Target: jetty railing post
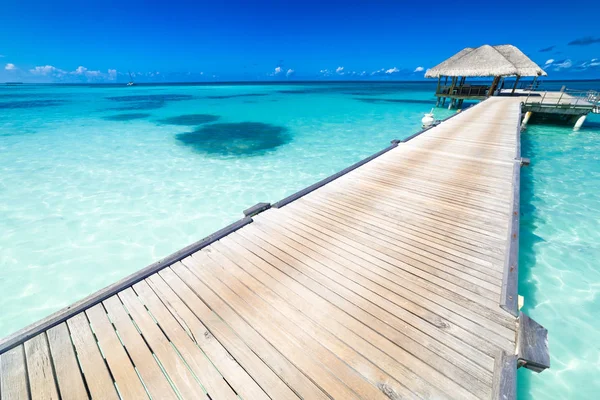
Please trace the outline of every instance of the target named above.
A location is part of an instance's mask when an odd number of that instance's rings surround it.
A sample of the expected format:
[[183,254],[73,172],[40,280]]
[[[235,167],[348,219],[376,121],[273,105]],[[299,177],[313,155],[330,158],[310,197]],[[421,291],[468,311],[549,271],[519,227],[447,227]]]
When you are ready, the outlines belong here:
[[561,103],[562,98],[564,94],[564,90],[565,88],[563,85],[563,88],[561,90],[561,94],[558,100],[557,105],[560,105]]

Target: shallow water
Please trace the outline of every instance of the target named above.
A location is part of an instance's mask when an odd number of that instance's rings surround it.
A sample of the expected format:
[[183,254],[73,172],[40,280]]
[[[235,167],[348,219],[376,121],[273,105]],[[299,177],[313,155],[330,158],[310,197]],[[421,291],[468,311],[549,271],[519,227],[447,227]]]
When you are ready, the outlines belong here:
[[[432,85],[414,84],[315,85],[163,86],[133,87],[29,86],[0,88],[2,102],[19,102],[19,108],[7,108],[0,113],[0,312],[0,336],[4,336],[187,245],[242,217],[242,210],[262,201],[275,202],[389,145],[390,140],[405,137],[419,129],[421,116],[434,105]],[[348,91],[372,98],[414,100],[408,103],[365,104]],[[451,115],[448,110],[437,110],[437,117]]]
[[552,367],[539,375],[523,369],[518,372],[519,398],[546,399],[600,399],[600,118],[592,115],[579,133],[563,127],[533,124],[522,136],[522,150],[524,157],[531,157],[531,165],[522,169],[520,268],[520,294],[525,297],[524,312],[549,329],[549,343]]
[[[0,87],[0,294],[0,337],[10,333],[113,282],[240,218],[244,209],[261,201],[276,201],[387,146],[391,139],[406,137],[419,129],[421,116],[434,105],[434,83],[347,83],[341,84],[158,86],[127,87],[43,86]],[[525,296],[525,312],[549,329],[552,368],[539,375],[526,371],[519,371],[519,398],[596,398],[600,390],[600,303],[599,299],[600,219],[600,120],[593,117],[585,128],[574,134],[569,128],[532,125],[523,135],[523,155],[532,159],[531,167],[523,168],[521,214],[520,293]],[[452,114],[447,110],[436,109],[436,119]]]

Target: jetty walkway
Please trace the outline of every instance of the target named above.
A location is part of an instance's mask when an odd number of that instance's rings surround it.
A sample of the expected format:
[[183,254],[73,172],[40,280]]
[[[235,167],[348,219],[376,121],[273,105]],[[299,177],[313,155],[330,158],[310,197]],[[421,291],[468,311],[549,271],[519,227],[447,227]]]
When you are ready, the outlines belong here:
[[255,205],[240,221],[0,341],[0,399],[170,399],[383,399],[516,399],[516,368],[521,365],[539,372],[549,366],[545,329],[518,311],[517,302],[520,153],[521,99],[512,97],[491,98],[423,132],[391,146],[361,162],[278,203]]

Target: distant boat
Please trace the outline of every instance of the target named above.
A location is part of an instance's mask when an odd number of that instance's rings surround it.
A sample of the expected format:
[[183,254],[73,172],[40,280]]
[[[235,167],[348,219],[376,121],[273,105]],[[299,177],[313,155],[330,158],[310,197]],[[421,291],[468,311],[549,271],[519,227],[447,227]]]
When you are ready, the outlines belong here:
[[134,84],[131,72],[128,71],[130,79],[130,80],[127,84],[127,86],[133,86]]

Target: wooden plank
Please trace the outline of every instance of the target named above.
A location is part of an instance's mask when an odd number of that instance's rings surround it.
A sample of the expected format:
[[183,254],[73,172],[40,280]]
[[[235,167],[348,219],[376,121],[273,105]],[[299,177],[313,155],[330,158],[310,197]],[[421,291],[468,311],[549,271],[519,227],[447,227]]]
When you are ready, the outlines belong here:
[[428,225],[424,220],[416,218],[408,213],[399,215],[396,219],[389,214],[370,208],[365,208],[349,203],[337,201],[332,197],[326,197],[316,198],[312,196],[302,199],[302,203],[328,211],[332,210],[355,219],[359,218],[368,223],[379,221],[381,229],[404,232],[429,241],[436,240],[436,243],[455,249],[462,253],[470,253],[477,257],[487,259],[495,263],[503,263],[503,253],[499,244],[497,247],[475,241],[468,237],[462,237],[438,224]]
[[29,398],[29,388],[24,346],[20,345],[4,353],[0,354],[0,398],[3,400],[20,400]]
[[[396,276],[394,279],[401,279],[415,283],[422,287],[434,292],[442,295],[466,307],[473,307],[470,305],[480,303],[478,310],[485,310],[487,305],[490,309],[496,309],[496,303],[484,298],[480,298],[476,295],[472,294],[467,297],[465,291],[451,283],[441,280],[434,276],[423,273],[418,269],[414,269],[409,265],[394,265],[369,254],[356,249],[352,244],[347,244],[333,237],[325,235],[309,227],[299,225],[294,227],[298,232],[303,231],[320,241],[329,251],[333,252],[350,261],[371,269],[375,266]],[[260,218],[270,218],[266,214]]]
[[[288,268],[281,272],[293,275],[296,280],[301,281],[308,288],[318,293],[333,304],[345,310],[352,315],[361,315],[363,319],[369,317],[345,302],[355,305],[414,341],[416,345],[405,339],[401,341],[404,347],[409,348],[412,353],[422,357],[429,356],[429,360],[435,360],[438,364],[442,362],[431,355],[428,351],[424,351],[423,347],[427,348],[440,357],[466,370],[472,371],[471,366],[474,363],[491,371],[492,360],[482,352],[472,348],[467,344],[449,335],[445,330],[452,325],[439,318],[427,321],[421,320],[397,305],[382,297],[360,288],[360,286],[349,280],[342,279],[341,275],[331,274],[324,268],[324,264],[315,263],[304,257],[300,263],[298,258],[289,257],[270,243],[278,244],[273,237],[269,237],[269,243],[248,231],[242,235],[246,240],[237,240],[237,235],[232,237],[238,244],[267,260],[273,265],[281,266],[273,256],[283,261],[288,265],[310,278],[309,281]],[[495,347],[491,346],[489,352],[497,351]],[[311,280],[321,284],[316,286]],[[329,289],[324,291],[321,287]],[[286,251],[292,251],[286,247]]]
[[518,336],[517,342],[518,346],[517,351],[519,365],[532,370],[536,372],[540,372],[550,367],[550,358],[548,346],[547,331],[545,328],[526,315],[520,312]]
[[96,340],[91,330],[87,319],[85,313],[81,313],[74,316],[66,321],[70,332],[72,341],[74,345],[88,389],[92,398],[97,399],[119,399],[112,378],[105,361],[99,350]]
[[198,346],[195,340],[191,337],[186,332],[144,280],[133,286],[138,298],[148,309],[158,324],[190,368],[199,379],[211,398],[228,399],[233,400],[237,399],[236,394],[223,378],[222,376]]
[[[195,275],[227,302],[238,314],[243,315],[255,329],[289,359],[293,360],[300,370],[314,381],[330,395],[335,398],[358,398],[362,392],[366,392],[370,389],[359,376],[351,371],[339,368],[330,371],[315,354],[307,347],[307,343],[292,334],[280,325],[282,319],[275,313],[268,309],[262,304],[249,304],[224,285],[206,273],[194,258],[182,259],[182,263]],[[381,393],[371,390],[368,394],[374,398],[383,398]],[[334,359],[324,351],[318,354],[328,360]],[[355,394],[355,389],[360,391]]]
[[[182,293],[185,289],[180,281],[176,294],[159,275],[153,275],[145,280],[148,284],[171,312],[180,322],[221,373],[234,389],[242,398],[263,399],[269,399],[269,392],[271,396],[280,395],[275,398],[297,398],[286,385],[281,385],[281,381],[275,376],[277,384],[271,386],[282,387],[283,391],[270,391],[270,385],[264,391],[259,385],[261,374],[274,374],[260,359],[252,357],[253,353],[229,330],[225,327],[211,331],[204,324],[194,313],[178,296],[187,297]],[[232,348],[233,354],[229,353],[225,346]],[[250,374],[257,376],[256,382]],[[236,351],[242,346],[242,351]],[[248,362],[248,358],[253,360]]]
[[36,336],[24,343],[25,355],[27,364],[28,378],[30,393],[32,399],[49,400],[59,399],[49,347],[47,338],[45,333]]
[[148,392],[153,398],[160,399],[171,399],[176,398],[176,395],[167,379],[144,340],[132,322],[130,317],[117,297],[113,296],[102,303],[107,311],[109,317],[134,364],[138,373],[141,377]]
[[[365,180],[378,185],[384,188],[388,191],[406,191],[426,196],[430,196],[449,204],[455,204],[465,205],[472,209],[505,212],[508,205],[508,200],[505,195],[501,197],[486,194],[480,192],[475,194],[473,190],[467,190],[447,184],[435,185],[427,181],[422,181],[416,186],[402,177],[393,179],[390,178],[381,173],[385,169],[374,169],[366,171],[360,171],[352,176],[353,180],[361,182]],[[445,176],[453,176],[452,170],[449,170]]]
[[359,205],[364,208],[369,208],[394,215],[408,215],[413,219],[419,219],[427,226],[434,224],[444,228],[462,237],[496,246],[504,245],[507,228],[504,222],[494,219],[489,216],[473,215],[467,212],[454,210],[450,212],[430,204],[423,203],[418,199],[405,196],[404,192],[396,193],[391,201],[392,196],[386,197],[382,195],[378,197],[374,196],[371,190],[362,190],[348,186],[343,192],[324,192],[319,194],[341,202]]
[[[213,330],[222,331],[226,333],[233,332],[238,338],[243,339],[246,345],[271,369],[271,373],[259,376],[265,390],[281,390],[285,392],[282,382],[304,399],[306,393],[310,393],[316,398],[322,399],[327,398],[323,391],[311,381],[281,354],[250,325],[230,308],[225,302],[208,290],[204,283],[182,265],[175,264],[171,269],[164,270],[160,274],[171,287],[178,288],[180,284],[183,290],[177,293],[183,293],[185,302],[196,312],[204,313],[204,308],[212,311],[201,319]],[[220,334],[218,337],[223,340],[231,340],[234,346],[227,346],[228,350],[233,351],[245,349],[233,336]],[[281,380],[273,378],[273,372],[278,375]],[[187,291],[193,291],[193,296],[188,296]],[[185,289],[183,281],[190,289]],[[216,324],[217,320],[221,324]]]
[[506,254],[500,301],[500,306],[509,313],[514,316],[518,316],[518,276],[519,255],[520,201],[520,163],[514,162],[512,196],[511,214],[509,226],[510,228],[506,240]]
[[492,389],[492,400],[516,400],[517,398],[516,391],[517,393],[517,356],[509,354],[505,352],[500,352],[496,358],[494,379]]
[[[495,210],[505,210],[508,205],[508,197],[505,192],[502,196],[495,193],[489,194],[481,191],[477,191],[472,188],[464,188],[457,185],[453,185],[446,181],[439,183],[421,180],[412,181],[406,178],[406,174],[400,177],[394,177],[386,176],[386,169],[372,169],[374,170],[362,171],[354,175],[353,179],[366,179],[388,188],[390,191],[395,190],[411,191],[413,192],[436,196],[439,200],[456,201],[465,204],[477,205],[477,207]],[[454,176],[450,170],[443,178]]]
[[183,265],[177,263],[169,269],[164,270],[159,274],[169,283],[173,278],[172,274],[185,283],[193,290],[195,295],[204,302],[245,341],[259,357],[265,361],[273,371],[277,372],[280,377],[285,381],[292,390],[299,394],[301,398],[313,398],[324,399],[328,398],[322,389],[305,375],[270,343],[261,336],[256,330],[221,299],[217,296],[195,275]]
[[[447,308],[439,306],[428,299],[436,294],[431,294],[415,285],[401,283],[395,283],[393,277],[385,273],[378,275],[375,268],[365,268],[357,267],[354,263],[346,261],[334,253],[329,252],[308,238],[274,222],[268,225],[258,221],[253,226],[267,235],[276,237],[284,242],[286,247],[291,247],[303,254],[310,255],[311,259],[319,260],[321,264],[337,272],[340,276],[348,278],[387,299],[399,305],[427,321],[431,321],[435,325],[444,326],[444,330],[473,345],[479,343],[482,348],[487,348],[486,343],[480,341],[497,343],[501,347],[514,345],[514,320],[512,326],[513,330],[508,329],[472,314],[463,308],[454,308],[458,313],[449,312],[452,303],[440,301]],[[386,279],[388,276],[393,279]]]
[[[417,285],[413,285],[410,281],[393,279],[395,278],[384,271],[377,268],[366,269],[370,280],[379,281],[378,277],[381,276],[385,284],[397,285],[400,288],[396,291],[400,294],[405,290],[409,290],[409,295],[412,292],[425,294],[425,303],[429,299],[453,311],[459,315],[462,315],[484,326],[488,325],[489,323],[498,324],[498,328],[503,327],[511,331],[514,338],[514,333],[515,319],[497,312],[493,312],[488,309],[480,309],[474,312],[460,304],[460,301],[448,301],[451,299],[446,299],[447,296],[439,296],[436,292]],[[324,256],[332,257],[331,253],[325,253],[327,250],[319,245],[318,241],[312,240],[312,236],[300,230],[298,234],[308,241],[315,243],[316,246],[315,251],[321,251]],[[338,256],[337,259],[341,262],[353,266],[357,264],[346,260],[346,259]],[[282,233],[294,235],[289,229]],[[377,225],[370,225],[370,229],[377,229]],[[335,212],[336,210],[328,208],[328,212]],[[359,218],[360,214],[355,214],[351,216]],[[271,222],[277,224],[277,220],[271,220]],[[384,223],[380,223],[382,227],[387,225]],[[450,292],[448,297],[453,298]],[[358,271],[365,271],[365,268]],[[485,319],[480,319],[480,315]],[[300,200],[305,201],[306,199]]]
[[[353,215],[362,214],[370,221],[377,220],[383,225],[409,231],[422,236],[439,238],[443,243],[449,243],[462,248],[466,248],[478,253],[482,253],[494,258],[503,262],[503,252],[504,246],[502,242],[489,240],[475,233],[467,231],[461,232],[460,228],[434,220],[429,220],[418,215],[411,211],[398,208],[392,208],[371,203],[365,200],[361,201],[338,199],[333,196],[326,196],[320,197],[313,196],[302,200],[306,202],[312,202],[317,206],[326,205],[337,210],[342,210]],[[366,204],[374,204],[367,208]]]
[[[403,367],[398,368],[394,365],[395,361],[376,348],[359,339],[352,338],[353,332],[342,327],[329,319],[329,326],[324,329],[313,321],[318,316],[317,311],[311,307],[308,313],[301,312],[305,302],[292,305],[276,294],[268,287],[258,282],[255,278],[243,273],[228,260],[222,264],[209,257],[214,252],[213,248],[206,251],[195,253],[192,257],[199,261],[206,271],[212,272],[213,277],[220,280],[234,291],[241,297],[250,301],[261,299],[288,319],[278,318],[277,321],[291,333],[309,349],[318,354],[325,354],[321,348],[325,348],[345,362],[375,387],[382,382],[386,382],[389,389],[403,397],[415,395],[377,366],[387,365],[387,369],[392,376],[396,373],[401,376],[423,397],[431,397],[436,389],[431,387],[418,376]],[[340,362],[335,359],[324,356],[320,359],[333,371]],[[365,352],[360,350],[369,345],[369,359],[362,356]],[[343,342],[337,330],[344,330]],[[373,393],[374,388],[368,387],[369,392]],[[336,374],[341,380],[340,375]]]
[[195,377],[186,364],[179,356],[169,341],[144,307],[138,299],[132,288],[119,292],[118,296],[125,306],[158,360],[181,396],[187,399],[195,399],[206,398],[205,392],[198,382]]
[[88,396],[78,362],[76,357],[68,328],[66,323],[62,323],[48,330],[47,335],[60,395],[63,400],[77,400],[87,398]]
[[366,233],[376,233],[389,240],[400,243],[400,247],[404,244],[418,251],[428,251],[439,256],[446,257],[458,262],[464,262],[481,272],[502,279],[502,267],[503,263],[499,258],[476,252],[464,247],[459,247],[430,235],[421,235],[420,232],[409,229],[402,229],[396,226],[391,226],[377,218],[372,218],[364,213],[352,212],[331,206],[327,204],[316,204],[305,198],[298,202],[313,213],[326,217],[343,224],[351,224]]
[[412,259],[400,256],[387,246],[380,244],[364,235],[356,235],[343,229],[339,229],[331,226],[327,227],[315,223],[308,219],[292,213],[287,213],[281,216],[289,223],[295,226],[305,226],[311,229],[311,232],[319,232],[323,234],[337,239],[347,244],[352,246],[361,252],[375,257],[399,268],[413,271],[424,276],[427,276],[429,280],[436,279],[444,282],[443,285],[448,283],[453,284],[469,292],[469,296],[476,295],[497,303],[500,292],[500,288],[489,285],[472,278],[465,274],[450,273]]
[[[399,365],[405,365],[422,379],[428,380],[431,375],[433,385],[445,388],[452,384],[445,381],[446,377],[437,375],[436,371],[430,371],[424,363],[395,344],[402,344],[412,352],[418,347],[401,335],[390,335],[400,340],[392,341],[385,338],[386,329],[378,331],[384,324],[374,318],[365,318],[357,307],[351,315],[345,312],[287,275],[279,270],[287,269],[281,264],[273,265],[266,263],[271,262],[245,250],[240,246],[228,239],[214,244],[210,249],[206,249],[207,254],[230,272],[246,281],[250,276],[262,283],[312,319],[357,350],[365,349],[363,353],[373,362],[394,376],[408,388],[414,387],[414,381]],[[437,358],[425,347],[419,353],[427,353],[426,360],[435,360],[437,366],[444,365],[444,373],[450,377],[461,377],[457,381],[473,382],[473,378],[452,369],[443,359]],[[477,381],[468,389],[475,391],[480,388],[481,383]],[[460,388],[453,388],[449,391],[457,394],[462,392]],[[477,368],[477,375],[485,380],[485,374],[478,373],[482,370]],[[357,335],[369,343],[367,345],[356,339]],[[389,355],[393,361],[386,360],[386,356],[378,354],[382,352]],[[484,394],[486,389],[481,388]]]
[[125,398],[149,398],[126,351],[120,341],[110,321],[102,304],[98,304],[85,311],[93,329],[99,345],[105,357],[120,395]]
[[[347,230],[353,232],[353,236],[367,236],[381,245],[389,246],[402,257],[417,261],[450,273],[456,271],[457,276],[466,275],[496,286],[501,286],[502,273],[492,268],[492,264],[476,259],[470,259],[445,252],[438,252],[435,248],[408,240],[397,240],[375,230],[363,227],[353,219],[340,219],[327,212],[320,212],[304,204],[296,205],[297,214],[315,223],[324,223],[329,226]],[[381,222],[377,220],[372,222]]]

